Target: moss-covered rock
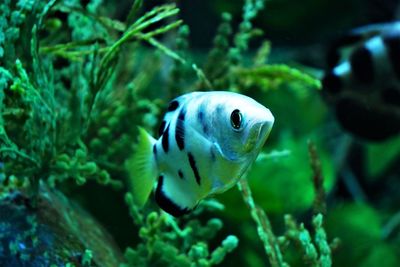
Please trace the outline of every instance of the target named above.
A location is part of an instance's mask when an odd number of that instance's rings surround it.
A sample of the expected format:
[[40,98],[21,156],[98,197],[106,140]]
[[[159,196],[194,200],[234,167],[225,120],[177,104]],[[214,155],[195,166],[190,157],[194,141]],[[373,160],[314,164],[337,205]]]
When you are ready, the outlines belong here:
[[76,204],[69,201],[61,192],[41,184],[38,196],[34,199],[29,197],[25,192],[16,190],[4,195],[0,203],[0,266],[65,266],[69,264],[75,266],[118,266],[122,261],[123,257],[119,249],[107,232],[96,220]]

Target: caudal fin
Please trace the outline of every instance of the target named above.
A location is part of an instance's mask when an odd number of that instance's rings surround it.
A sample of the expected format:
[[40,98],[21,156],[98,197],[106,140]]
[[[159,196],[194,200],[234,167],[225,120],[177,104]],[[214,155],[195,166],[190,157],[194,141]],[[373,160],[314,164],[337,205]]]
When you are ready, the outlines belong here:
[[139,131],[138,142],[133,155],[127,162],[126,165],[129,175],[129,182],[130,190],[133,196],[135,202],[139,207],[143,207],[147,201],[154,185],[157,173],[155,161],[153,153],[153,145],[155,144],[156,140],[146,132],[143,128],[139,127]]

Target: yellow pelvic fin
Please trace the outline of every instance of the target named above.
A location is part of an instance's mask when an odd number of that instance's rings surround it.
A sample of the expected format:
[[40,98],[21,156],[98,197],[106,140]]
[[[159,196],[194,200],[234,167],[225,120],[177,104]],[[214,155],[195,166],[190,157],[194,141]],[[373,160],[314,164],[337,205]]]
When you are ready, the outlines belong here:
[[126,168],[129,174],[129,182],[130,190],[133,196],[135,203],[140,207],[144,206],[148,199],[156,179],[157,173],[155,160],[153,152],[153,145],[155,144],[156,140],[142,128],[138,126],[139,133],[138,138],[138,142],[134,151],[133,155],[126,163]]

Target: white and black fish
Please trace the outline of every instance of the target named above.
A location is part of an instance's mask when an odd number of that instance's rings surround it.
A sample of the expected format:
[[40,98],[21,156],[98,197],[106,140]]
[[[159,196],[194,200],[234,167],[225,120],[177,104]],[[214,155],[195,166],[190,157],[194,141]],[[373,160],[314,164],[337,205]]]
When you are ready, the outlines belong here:
[[329,101],[335,105],[336,114],[343,127],[353,133],[366,139],[378,141],[400,133],[400,21],[391,23],[375,24],[357,28],[338,40],[329,54],[328,62],[329,68],[322,81],[324,94]]
[[[329,57],[329,61],[330,68],[323,81],[325,88],[333,93],[337,93],[343,90],[361,90],[365,92],[369,90],[374,90],[378,86],[382,90],[387,89],[383,86],[400,86],[400,22],[395,23],[370,25],[355,29],[337,41],[331,51]],[[339,49],[343,49],[348,46],[349,51],[348,55],[341,59]]]
[[159,129],[159,139],[154,139],[144,129],[139,128],[139,142],[134,157],[128,163],[132,173],[131,182],[132,193],[137,204],[141,206],[145,204],[156,181],[155,200],[162,209],[174,216],[180,216],[189,212],[196,207],[200,201],[210,195],[223,192],[230,188],[243,176],[257,156],[266,140],[274,123],[274,117],[268,109],[254,100],[246,96],[231,92],[215,91],[213,92],[194,92],[183,95],[170,102],[166,113]]

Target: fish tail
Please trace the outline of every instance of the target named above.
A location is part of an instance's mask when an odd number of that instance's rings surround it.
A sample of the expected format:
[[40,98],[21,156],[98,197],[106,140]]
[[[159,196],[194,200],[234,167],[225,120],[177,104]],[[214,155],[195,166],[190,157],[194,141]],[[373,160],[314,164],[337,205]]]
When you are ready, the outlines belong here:
[[153,152],[153,147],[155,144],[156,140],[149,134],[143,128],[139,127],[138,143],[137,144],[132,157],[127,161],[126,165],[129,175],[129,182],[128,180],[130,191],[133,196],[134,201],[139,207],[143,207],[147,201],[149,197],[156,179],[157,173],[157,169],[155,159]]

